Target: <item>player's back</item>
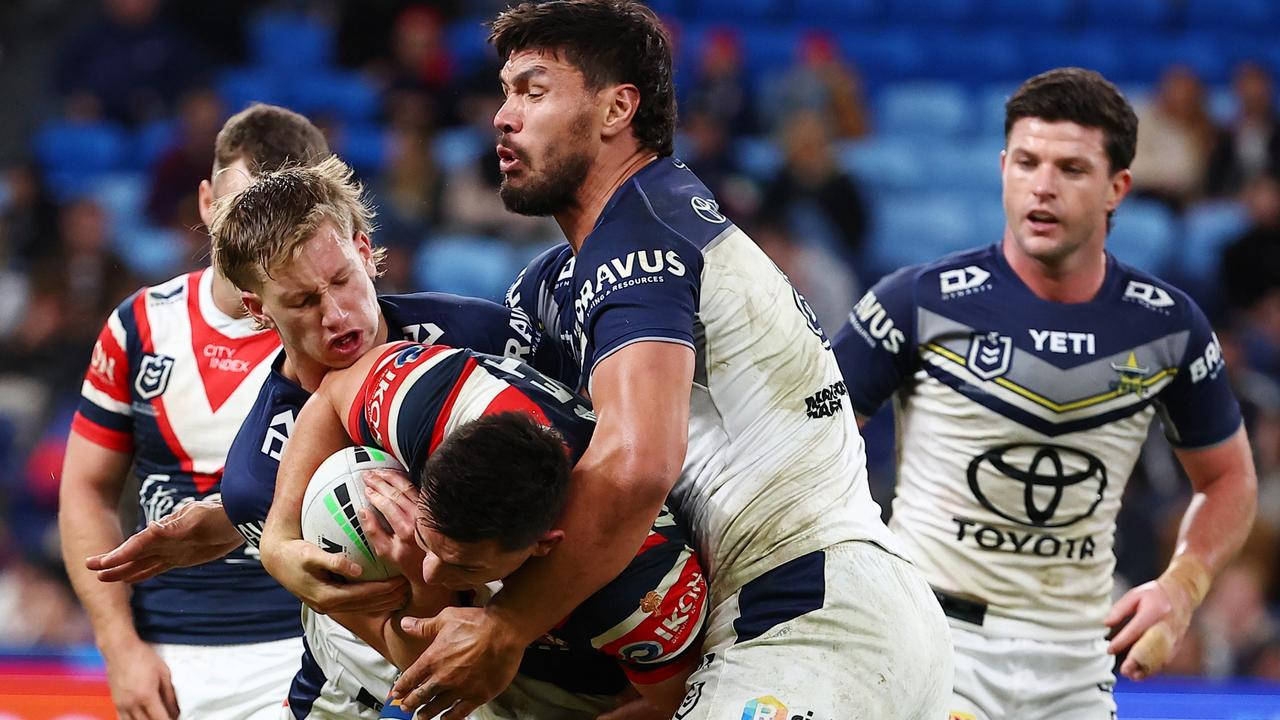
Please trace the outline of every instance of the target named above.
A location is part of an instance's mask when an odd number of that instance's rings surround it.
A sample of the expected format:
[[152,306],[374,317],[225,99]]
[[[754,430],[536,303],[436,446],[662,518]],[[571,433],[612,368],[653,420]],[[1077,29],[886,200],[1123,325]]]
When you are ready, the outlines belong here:
[[[684,343],[695,352],[688,449],[683,470],[672,497],[697,534],[698,546],[716,587],[726,594],[761,572],[812,551],[846,540],[870,539],[891,547],[893,543],[867,490],[863,449],[829,343],[804,299],[752,240],[720,213],[712,195],[682,163],[668,157],[643,168],[615,193],[571,265],[564,250],[549,252],[529,269],[530,277],[511,294],[544,316],[544,324],[567,344],[582,369],[581,383],[589,392],[591,372],[601,360],[632,342],[653,341]],[[545,318],[548,310],[560,312],[559,318]]]

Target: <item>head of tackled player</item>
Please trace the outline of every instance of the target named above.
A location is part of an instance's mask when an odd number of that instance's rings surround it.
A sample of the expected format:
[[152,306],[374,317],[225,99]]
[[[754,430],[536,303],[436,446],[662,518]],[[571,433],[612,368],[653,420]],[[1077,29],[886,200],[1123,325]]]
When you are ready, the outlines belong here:
[[373,247],[370,236],[374,214],[350,168],[334,156],[311,167],[293,167],[265,174],[236,194],[216,204],[211,228],[214,266],[242,290],[244,306],[261,325],[277,330],[301,378],[318,378],[330,367],[347,367],[386,338],[386,327],[377,303],[373,280],[379,275],[384,251]]
[[475,589],[489,582],[507,577],[531,557],[547,555],[564,534],[555,528],[567,496],[571,464],[561,434],[528,414],[516,411],[483,416],[459,426],[435,449],[412,479],[421,489],[415,528],[416,543],[426,552],[421,572],[426,582],[455,590]]

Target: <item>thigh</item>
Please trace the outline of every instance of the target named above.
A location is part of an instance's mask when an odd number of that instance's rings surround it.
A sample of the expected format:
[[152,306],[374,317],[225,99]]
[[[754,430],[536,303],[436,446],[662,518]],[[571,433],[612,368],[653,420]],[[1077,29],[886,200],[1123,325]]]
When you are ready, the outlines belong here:
[[291,638],[286,640],[240,645],[214,646],[195,646],[157,643],[154,647],[169,667],[182,719],[223,718],[230,720],[265,720],[279,717],[292,679],[298,668],[302,652],[301,638]]
[[617,703],[612,696],[572,693],[552,684],[522,675],[517,675],[508,688],[496,698],[472,713],[471,720],[591,720],[615,707]]
[[784,564],[747,584],[736,594],[715,603],[710,616],[703,662],[690,678],[688,694],[675,717],[681,720],[779,720],[800,716],[805,719],[943,717],[952,679],[950,634],[933,594],[911,565],[868,543],[844,543]]
[[1036,681],[1032,686],[1039,689],[1026,705],[1024,716],[1033,720],[1107,720],[1116,718],[1116,706],[1114,698],[1114,657],[1106,653],[1106,641],[1100,639],[1092,642],[1058,643],[1037,643],[1037,657],[1030,663],[1036,669]]

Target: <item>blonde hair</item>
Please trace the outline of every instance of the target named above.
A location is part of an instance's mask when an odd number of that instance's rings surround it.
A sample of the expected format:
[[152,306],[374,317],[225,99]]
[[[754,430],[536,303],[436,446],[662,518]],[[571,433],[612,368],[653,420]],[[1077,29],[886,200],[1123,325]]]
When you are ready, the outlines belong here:
[[[375,211],[363,195],[363,186],[354,179],[352,169],[335,156],[331,156],[311,167],[294,166],[263,174],[241,191],[219,200],[214,206],[214,216],[211,226],[213,266],[240,289],[258,293],[273,270],[293,261],[303,244],[313,237],[324,223],[332,223],[343,237],[353,239],[359,233],[372,234]],[[386,248],[373,248],[373,260],[380,276],[385,259]]]

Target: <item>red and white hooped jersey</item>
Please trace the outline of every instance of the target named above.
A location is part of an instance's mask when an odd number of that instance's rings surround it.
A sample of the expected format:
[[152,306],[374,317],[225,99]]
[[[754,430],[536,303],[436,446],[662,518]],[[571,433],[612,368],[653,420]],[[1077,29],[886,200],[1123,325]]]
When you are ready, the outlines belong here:
[[[664,507],[634,559],[619,576],[579,605],[568,617],[526,650],[520,672],[573,692],[616,693],[626,682],[651,683],[666,679],[699,658],[699,638],[707,611],[707,585],[700,562],[680,522]],[[587,447],[596,421],[587,401],[560,383],[515,360],[441,346],[403,342],[384,346],[347,412],[346,427],[352,441],[385,449],[417,477],[429,454],[454,430],[481,416],[507,412],[523,412],[560,432],[575,463]],[[601,663],[601,654],[616,662]]]
[[[180,504],[217,493],[227,452],[268,373],[281,344],[274,331],[255,329],[251,319],[230,317],[215,307],[212,291],[213,271],[206,268],[136,292],[113,311],[95,344],[72,431],[105,448],[132,453],[139,484],[139,528],[172,513]],[[274,584],[255,559],[240,551],[208,565],[166,573],[136,587],[133,599],[137,626],[145,639],[157,642],[231,643],[294,636],[300,632],[296,617],[251,617],[260,604],[245,598]]]

